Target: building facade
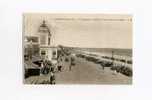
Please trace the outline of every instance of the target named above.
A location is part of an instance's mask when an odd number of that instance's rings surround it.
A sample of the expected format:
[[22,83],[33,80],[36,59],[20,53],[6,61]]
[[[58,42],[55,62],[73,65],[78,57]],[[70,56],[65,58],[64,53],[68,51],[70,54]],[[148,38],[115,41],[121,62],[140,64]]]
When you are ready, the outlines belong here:
[[[35,49],[33,49],[34,45],[37,45],[38,49],[37,48],[38,52],[38,54],[41,58],[42,56],[42,59],[49,60],[53,62],[56,62],[57,58],[57,47],[54,46],[52,42],[53,42],[52,39],[52,33],[50,29],[46,23],[47,22],[43,20],[39,27],[38,26],[37,35],[35,36],[25,36],[25,41],[26,39],[25,43],[25,51],[29,51],[27,50],[26,49],[32,50],[31,52],[32,54]],[[23,52],[26,54],[29,52]],[[26,47],[31,47],[29,48]]]
[[40,49],[40,56],[44,59],[50,60],[51,61],[55,61],[57,58],[57,47],[53,46],[52,39],[51,41],[52,37],[52,32],[51,32],[49,27],[48,26],[44,20],[40,26],[39,25],[38,32],[39,39]]

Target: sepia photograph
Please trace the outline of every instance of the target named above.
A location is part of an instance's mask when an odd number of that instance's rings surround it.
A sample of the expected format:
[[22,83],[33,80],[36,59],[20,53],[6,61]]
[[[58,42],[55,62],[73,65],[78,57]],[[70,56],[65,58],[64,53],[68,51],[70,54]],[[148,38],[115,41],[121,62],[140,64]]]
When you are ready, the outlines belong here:
[[46,84],[51,85],[64,84],[84,84],[113,85],[132,85],[133,77],[133,62],[132,45],[133,28],[132,15],[126,14],[66,14],[58,13],[60,14],[48,13],[24,13],[22,27],[23,25],[23,84]]
[[1,36],[0,43],[1,49],[0,53],[1,60],[0,64],[1,68],[0,73],[0,98],[6,100],[50,100],[48,99],[57,100],[123,100],[147,100],[151,100],[152,80],[151,75],[152,77],[152,47],[150,43],[152,43],[152,14],[150,11],[152,8],[150,0],[127,0],[44,0],[0,0],[0,30]]

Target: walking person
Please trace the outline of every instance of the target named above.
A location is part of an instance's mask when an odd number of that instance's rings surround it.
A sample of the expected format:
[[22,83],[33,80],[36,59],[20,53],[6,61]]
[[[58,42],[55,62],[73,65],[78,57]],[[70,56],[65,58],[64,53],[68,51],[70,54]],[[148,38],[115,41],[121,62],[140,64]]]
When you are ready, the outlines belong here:
[[72,68],[71,62],[69,66],[69,71],[71,71],[71,66]]
[[62,62],[63,64],[62,59],[61,57],[59,61],[58,59],[57,68],[58,72],[61,72],[62,70],[62,66],[63,66]]
[[58,71],[61,72],[62,66],[60,64],[58,67]]
[[72,66],[74,66],[75,65],[74,60],[74,59],[75,58],[71,57],[69,69],[71,71]]
[[50,84],[55,84],[55,76],[53,72],[51,70],[50,75]]
[[103,65],[101,65],[103,70],[105,69],[105,66]]
[[52,66],[51,65],[50,72],[53,72],[54,74],[54,67]]

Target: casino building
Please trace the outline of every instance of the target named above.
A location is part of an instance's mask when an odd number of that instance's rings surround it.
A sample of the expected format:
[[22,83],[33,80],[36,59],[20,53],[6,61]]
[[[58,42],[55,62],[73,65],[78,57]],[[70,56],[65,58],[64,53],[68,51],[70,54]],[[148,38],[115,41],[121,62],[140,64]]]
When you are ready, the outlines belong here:
[[25,36],[24,47],[25,45],[24,50],[25,48],[24,53],[25,54],[29,55],[29,54],[33,56],[34,55],[38,55],[44,59],[52,61],[53,64],[53,62],[56,63],[57,55],[57,46],[56,48],[53,44],[52,37],[52,33],[45,20],[44,19],[40,25],[39,25],[36,36]]

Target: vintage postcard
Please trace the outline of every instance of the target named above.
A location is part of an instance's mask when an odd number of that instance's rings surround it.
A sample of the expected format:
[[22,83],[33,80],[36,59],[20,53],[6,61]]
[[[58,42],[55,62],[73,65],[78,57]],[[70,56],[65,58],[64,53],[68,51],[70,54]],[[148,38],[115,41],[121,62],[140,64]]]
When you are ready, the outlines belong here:
[[133,66],[132,55],[132,35],[133,37],[132,28],[132,15],[126,14],[69,14],[29,13],[24,13],[23,16],[23,80],[24,84],[48,84],[52,85],[57,84],[110,84],[132,84],[133,71],[132,64]]

